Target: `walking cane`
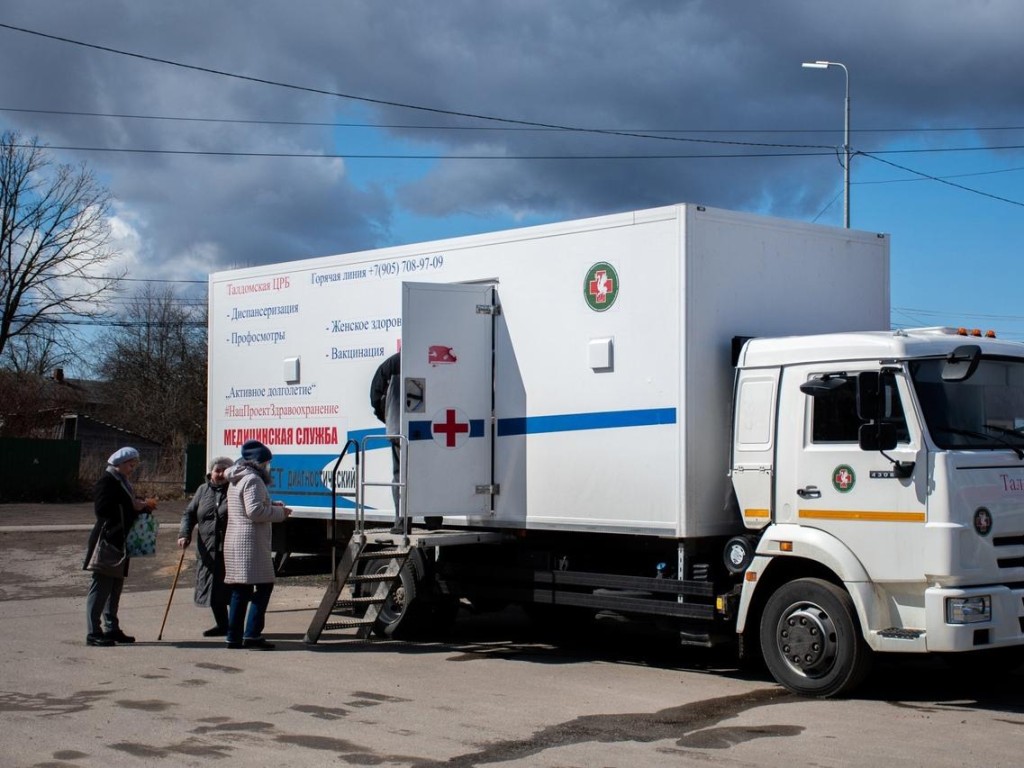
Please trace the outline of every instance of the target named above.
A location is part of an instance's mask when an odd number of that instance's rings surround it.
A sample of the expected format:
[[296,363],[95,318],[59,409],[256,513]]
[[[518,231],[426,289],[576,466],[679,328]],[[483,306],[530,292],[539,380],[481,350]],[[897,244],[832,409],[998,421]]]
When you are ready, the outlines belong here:
[[183,547],[175,575],[173,580],[167,605],[158,635],[157,639],[159,642],[162,638],[162,633],[166,623],[174,593],[182,567],[186,549]]

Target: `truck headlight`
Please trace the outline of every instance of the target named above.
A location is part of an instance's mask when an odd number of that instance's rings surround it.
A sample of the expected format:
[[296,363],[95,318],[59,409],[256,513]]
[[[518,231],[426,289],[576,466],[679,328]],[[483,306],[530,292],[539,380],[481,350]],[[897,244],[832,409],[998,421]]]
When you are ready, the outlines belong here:
[[950,624],[967,624],[991,621],[991,598],[987,595],[967,597],[954,597],[946,599],[946,622]]

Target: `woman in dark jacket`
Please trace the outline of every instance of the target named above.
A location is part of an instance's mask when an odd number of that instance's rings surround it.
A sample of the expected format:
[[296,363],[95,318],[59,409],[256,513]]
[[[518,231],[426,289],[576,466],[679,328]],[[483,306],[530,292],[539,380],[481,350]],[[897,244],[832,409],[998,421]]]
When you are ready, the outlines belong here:
[[190,544],[193,530],[197,530],[197,563],[194,601],[196,605],[211,607],[216,625],[203,632],[205,637],[223,636],[227,634],[229,591],[224,584],[224,568],[223,551],[224,535],[227,524],[227,481],[224,471],[234,463],[229,457],[218,457],[211,462],[206,482],[199,487],[183,513],[177,543],[182,550]]
[[[109,457],[107,469],[95,485],[93,491],[96,522],[89,538],[83,569],[87,570],[93,551],[101,537],[123,552],[125,547],[125,537],[141,511],[147,508],[147,502],[136,497],[130,482],[130,476],[140,463],[138,450],[124,446]],[[111,646],[117,643],[133,643],[135,638],[124,633],[120,627],[118,617],[119,602],[128,569],[128,558],[126,557],[120,575],[106,575],[93,571],[92,580],[87,599],[87,644],[93,646]],[[106,631],[102,630],[101,617],[106,626]]]

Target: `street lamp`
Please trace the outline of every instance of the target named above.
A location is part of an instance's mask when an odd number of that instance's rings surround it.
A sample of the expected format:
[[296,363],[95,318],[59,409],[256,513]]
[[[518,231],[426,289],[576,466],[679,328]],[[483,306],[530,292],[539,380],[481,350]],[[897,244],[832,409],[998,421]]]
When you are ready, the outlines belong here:
[[802,67],[812,69],[826,69],[830,67],[838,67],[844,69],[846,85],[845,96],[844,160],[844,224],[846,228],[850,228],[850,163],[851,159],[850,148],[850,102],[849,71],[843,63],[819,60],[812,62],[803,62]]

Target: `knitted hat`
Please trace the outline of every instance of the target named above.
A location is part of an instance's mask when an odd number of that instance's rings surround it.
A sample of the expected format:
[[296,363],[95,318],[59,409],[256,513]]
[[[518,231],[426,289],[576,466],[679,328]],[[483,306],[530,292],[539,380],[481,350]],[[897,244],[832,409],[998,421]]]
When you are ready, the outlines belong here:
[[242,445],[241,452],[241,457],[243,460],[250,461],[257,463],[263,463],[271,460],[273,454],[265,445],[256,440],[250,440]]
[[139,460],[140,456],[139,452],[134,447],[123,447],[113,453],[108,459],[108,464],[115,467],[120,465],[125,462],[132,460]]
[[222,456],[212,459],[209,463],[208,470],[212,471],[216,468],[226,468],[235,463],[231,458]]

